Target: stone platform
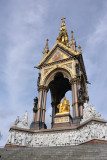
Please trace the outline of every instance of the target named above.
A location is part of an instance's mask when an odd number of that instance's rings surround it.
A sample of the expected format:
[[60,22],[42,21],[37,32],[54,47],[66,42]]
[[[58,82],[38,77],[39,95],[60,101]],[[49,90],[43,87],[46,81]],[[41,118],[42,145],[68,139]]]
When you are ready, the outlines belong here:
[[8,148],[0,149],[0,159],[3,160],[38,160],[107,160],[107,144],[90,144],[90,145],[72,146],[64,146],[48,147],[44,147],[26,148]]
[[62,113],[64,114],[60,113],[62,114],[59,113],[54,116],[54,119],[53,128],[57,128],[60,127],[58,128],[63,127],[70,127],[72,123],[73,126],[72,122],[72,118],[70,114],[71,113],[66,112],[68,113]]

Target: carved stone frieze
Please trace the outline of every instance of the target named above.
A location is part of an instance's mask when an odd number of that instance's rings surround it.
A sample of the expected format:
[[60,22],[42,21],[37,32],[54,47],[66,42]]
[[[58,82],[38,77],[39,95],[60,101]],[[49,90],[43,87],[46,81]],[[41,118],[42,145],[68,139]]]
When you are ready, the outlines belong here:
[[9,134],[7,140],[7,144],[23,146],[31,147],[42,146],[57,146],[74,145],[78,145],[94,139],[105,140],[107,140],[107,127],[104,123],[100,123],[92,121],[92,122],[77,130],[54,131],[48,132],[34,133],[22,131],[18,131],[13,129],[9,131]]
[[17,117],[13,125],[13,126],[17,127],[24,128],[28,129],[29,128],[28,125],[28,112],[26,110],[25,113],[23,117],[22,122],[19,118],[19,116],[17,116]]

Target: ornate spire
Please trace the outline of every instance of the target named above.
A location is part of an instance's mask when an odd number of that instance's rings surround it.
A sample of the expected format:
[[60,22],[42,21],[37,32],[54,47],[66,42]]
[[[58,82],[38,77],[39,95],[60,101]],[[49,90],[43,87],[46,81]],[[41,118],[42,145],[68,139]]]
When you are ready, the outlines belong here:
[[68,45],[68,36],[65,23],[64,18],[65,20],[64,16],[61,20],[62,20],[61,28],[60,29],[58,38],[57,36],[57,41],[62,43],[66,45]]
[[44,58],[49,51],[48,42],[49,40],[47,38],[45,48],[43,50],[43,56]]
[[71,35],[70,46],[72,50],[76,51],[76,43],[75,39],[73,35],[73,31],[71,31]]

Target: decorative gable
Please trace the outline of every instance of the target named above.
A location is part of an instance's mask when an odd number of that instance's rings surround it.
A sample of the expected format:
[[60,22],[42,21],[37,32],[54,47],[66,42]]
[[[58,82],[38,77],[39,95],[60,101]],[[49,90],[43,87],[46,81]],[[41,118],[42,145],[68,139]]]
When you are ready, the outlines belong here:
[[38,66],[40,67],[41,66],[45,64],[47,64],[58,61],[69,58],[73,56],[81,54],[81,47],[79,47],[79,51],[77,51],[77,52],[68,47],[63,44],[59,42],[57,42],[52,48],[45,56],[39,64]]
[[74,52],[74,51],[67,47],[65,49],[65,46],[59,43],[55,44],[51,50],[49,52],[42,60],[39,65],[40,67],[42,65],[51,63],[62,60],[67,59],[75,55]]
[[69,58],[70,57],[58,49],[52,54],[52,55],[48,61],[46,62],[47,64],[50,63],[58,61]]

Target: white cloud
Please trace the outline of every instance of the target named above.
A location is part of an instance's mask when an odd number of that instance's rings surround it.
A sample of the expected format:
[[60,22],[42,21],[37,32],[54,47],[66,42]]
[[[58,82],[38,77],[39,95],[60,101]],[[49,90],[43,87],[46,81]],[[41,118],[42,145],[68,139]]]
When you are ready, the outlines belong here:
[[[0,78],[0,79],[4,84],[5,82],[5,86],[0,93],[1,96],[3,96],[0,104],[1,108],[0,125],[1,126],[4,127],[0,129],[2,132],[4,138],[2,140],[1,144],[4,144],[7,136],[9,127],[11,126],[15,119],[17,115],[23,116],[24,111],[27,109],[30,113],[31,114],[32,113],[33,103],[33,99],[36,94],[37,94],[36,87],[37,73],[38,71],[34,69],[34,65],[37,65],[40,60],[40,56],[41,57],[39,53],[42,55],[38,46],[42,42],[41,38],[44,32],[44,19],[46,15],[46,7],[47,9],[46,3],[38,1],[33,0],[31,1],[26,0],[28,1],[22,0],[24,1],[11,1],[11,3],[8,3],[7,7],[8,17],[7,21],[3,20],[4,26],[4,27],[2,31],[7,39],[7,43],[4,44],[4,48],[2,50],[4,53],[4,57],[5,57],[1,63],[1,68],[0,73],[4,77]],[[6,94],[3,95],[4,89],[6,89]],[[1,13],[5,15],[5,11]],[[2,126],[2,122],[5,125],[3,126]],[[3,68],[3,72],[2,74],[2,70]],[[32,90],[33,92],[30,91]],[[6,96],[7,93],[7,98]]]
[[99,21],[96,26],[94,31],[93,32],[93,33],[88,36],[88,39],[86,43],[85,49],[84,49],[87,53],[88,54],[84,55],[85,59],[86,68],[88,75],[89,81],[93,83],[90,85],[89,86],[89,90],[90,102],[94,104],[98,111],[100,111],[100,112],[105,119],[106,119],[107,112],[105,115],[105,113],[107,104],[105,100],[107,95],[106,87],[107,75],[106,70],[107,66],[106,61],[107,63],[107,47],[106,43],[107,31],[107,12]]
[[[33,0],[31,4],[28,0],[27,3],[17,2],[17,3],[12,1],[12,6],[10,6],[12,9],[8,18],[8,23],[7,26],[8,30],[6,30],[7,37],[8,41],[8,46],[7,44],[5,54],[6,54],[5,75],[5,80],[8,86],[8,91],[10,96],[11,102],[11,107],[16,108],[14,107],[20,105],[19,101],[21,93],[26,92],[25,94],[27,94],[27,87],[31,86],[28,84],[33,77],[34,79],[33,70],[33,64],[39,62],[36,60],[40,57],[39,56],[36,52],[38,51],[37,45],[35,43],[37,42],[40,43],[40,38],[43,33],[42,32],[43,22],[43,18],[45,14],[45,7],[40,3],[36,3]],[[34,43],[36,46],[34,49]],[[10,20],[11,23],[9,23]],[[32,58],[36,57],[35,58],[35,59]]]

